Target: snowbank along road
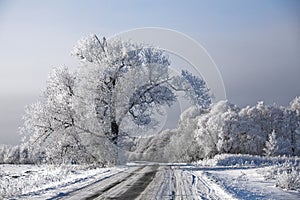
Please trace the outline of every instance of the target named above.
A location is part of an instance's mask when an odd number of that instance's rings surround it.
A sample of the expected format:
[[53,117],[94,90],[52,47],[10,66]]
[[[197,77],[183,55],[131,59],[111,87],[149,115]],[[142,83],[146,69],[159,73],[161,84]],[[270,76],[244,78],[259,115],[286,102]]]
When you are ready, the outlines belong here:
[[199,170],[196,175],[195,170],[191,170],[191,167],[187,165],[173,164],[146,164],[136,163],[129,166],[127,170],[115,173],[102,179],[98,180],[91,184],[82,188],[75,190],[63,195],[59,195],[50,199],[84,199],[88,200],[93,199],[115,199],[119,200],[142,199],[140,200],[163,199],[173,200],[180,199],[186,199],[190,200],[195,199],[235,199],[227,193],[216,184],[210,180],[203,174],[203,176],[199,175]]

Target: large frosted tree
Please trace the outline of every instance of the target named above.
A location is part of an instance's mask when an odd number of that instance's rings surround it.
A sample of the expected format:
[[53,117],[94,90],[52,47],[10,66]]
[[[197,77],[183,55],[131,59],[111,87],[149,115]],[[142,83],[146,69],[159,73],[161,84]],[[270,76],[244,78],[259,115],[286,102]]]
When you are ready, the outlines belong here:
[[27,108],[22,132],[29,135],[27,142],[32,144],[34,143],[45,149],[47,146],[54,151],[53,155],[64,155],[68,157],[79,149],[83,156],[88,159],[83,162],[98,160],[96,149],[101,149],[107,141],[114,145],[120,144],[120,137],[130,134],[123,131],[124,124],[134,126],[151,126],[155,120],[152,116],[164,106],[171,106],[176,99],[179,91],[184,92],[186,97],[194,104],[202,108],[207,108],[211,102],[210,93],[204,81],[200,78],[193,75],[187,71],[182,71],[181,75],[171,75],[169,66],[170,62],[164,51],[150,46],[115,40],[99,39],[96,35],[92,35],[79,41],[72,52],[80,61],[80,66],[73,74],[66,68],[56,68],[49,77],[47,87],[42,99],[37,103]]
[[101,133],[107,136],[116,145],[119,137],[123,134],[120,128],[124,119],[129,118],[133,124],[141,126],[149,125],[153,121],[152,114],[163,105],[171,106],[176,99],[176,91],[185,91],[188,98],[197,105],[203,107],[207,107],[211,101],[208,90],[203,80],[190,74],[189,72],[183,71],[181,76],[171,76],[169,67],[170,63],[168,58],[162,50],[153,47],[125,42],[118,40],[107,41],[104,37],[101,41],[95,34],[79,41],[73,52],[82,62],[78,75],[78,95],[85,98],[78,98],[77,104],[78,108],[89,122],[92,117],[92,123],[97,124],[101,129]]

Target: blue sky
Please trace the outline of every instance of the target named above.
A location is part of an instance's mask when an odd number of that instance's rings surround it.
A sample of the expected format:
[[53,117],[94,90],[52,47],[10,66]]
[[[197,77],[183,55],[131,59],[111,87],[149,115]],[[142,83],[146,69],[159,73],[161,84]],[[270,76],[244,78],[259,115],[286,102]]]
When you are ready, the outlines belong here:
[[0,134],[0,143],[17,143],[19,137],[17,133],[18,128],[21,124],[21,116],[25,105],[29,104],[37,99],[45,85],[46,78],[52,67],[64,65],[76,68],[76,60],[70,56],[70,51],[78,39],[91,33],[109,36],[134,28],[147,27],[161,27],[173,29],[184,33],[192,37],[205,47],[219,68],[224,80],[228,99],[232,102],[241,106],[249,104],[253,105],[259,100],[263,100],[267,103],[276,103],[286,105],[294,97],[300,95],[299,79],[300,69],[300,1],[296,0],[255,0],[243,1],[239,0],[189,1],[173,1],[169,0],[161,1],[139,0],[111,1],[70,1],[56,0],[48,1],[26,0],[28,1],[0,0]]

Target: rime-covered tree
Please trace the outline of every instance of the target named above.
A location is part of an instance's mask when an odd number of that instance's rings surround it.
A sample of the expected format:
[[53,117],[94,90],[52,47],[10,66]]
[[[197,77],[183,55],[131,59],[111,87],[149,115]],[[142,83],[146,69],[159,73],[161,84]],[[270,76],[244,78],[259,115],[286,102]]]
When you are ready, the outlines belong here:
[[278,145],[277,143],[276,132],[273,130],[271,134],[270,133],[267,142],[266,140],[264,151],[266,156],[273,156],[277,155]]
[[47,86],[43,94],[43,97],[37,102],[26,108],[24,118],[24,125],[21,130],[24,136],[24,145],[28,147],[31,160],[37,163],[45,162],[52,163],[85,163],[89,162],[105,164],[109,163],[109,159],[104,159],[104,154],[109,155],[105,149],[100,149],[99,146],[107,146],[104,140],[100,136],[93,134],[80,125],[81,117],[74,108],[75,92],[75,74],[71,73],[65,66],[60,68],[55,68],[49,76],[47,82]]
[[297,112],[297,115],[300,115],[300,96],[297,97],[296,97],[290,102],[290,106],[291,110],[293,110]]
[[207,108],[211,102],[210,95],[205,83],[201,78],[197,77],[186,71],[182,71],[182,75],[171,75],[169,68],[170,62],[166,54],[162,50],[149,46],[116,40],[99,39],[96,35],[92,35],[79,41],[72,52],[80,61],[81,65],[73,74],[66,67],[56,68],[51,73],[47,82],[47,86],[42,99],[27,108],[24,118],[24,125],[20,132],[28,135],[26,142],[35,148],[30,152],[40,159],[49,162],[69,162],[73,163],[92,162],[101,162],[108,159],[106,155],[111,155],[111,147],[107,141],[114,145],[120,144],[120,137],[128,135],[124,129],[125,125],[151,126],[154,122],[152,114],[160,110],[161,106],[171,106],[176,99],[178,91],[183,91],[191,102],[201,108]]
[[104,134],[116,145],[120,136],[124,135],[122,128],[122,123],[126,118],[134,125],[144,126],[149,125],[153,122],[152,114],[163,106],[171,106],[176,99],[176,91],[184,91],[189,99],[197,105],[201,107],[208,107],[211,102],[209,92],[204,81],[200,78],[194,76],[187,71],[183,71],[181,76],[171,76],[169,69],[170,63],[166,54],[161,50],[153,47],[116,40],[99,39],[95,34],[79,41],[73,52],[81,61],[82,65],[78,72],[77,92],[79,96],[84,98],[77,98],[76,105],[82,116],[85,116],[85,124],[93,123],[96,127],[98,134]]
[[293,112],[291,112],[293,115],[293,119],[290,121],[293,122],[293,126],[292,131],[293,134],[292,139],[293,137],[294,154],[299,155],[300,153],[300,96],[297,96],[299,97],[295,97],[290,103],[290,105],[289,109]]

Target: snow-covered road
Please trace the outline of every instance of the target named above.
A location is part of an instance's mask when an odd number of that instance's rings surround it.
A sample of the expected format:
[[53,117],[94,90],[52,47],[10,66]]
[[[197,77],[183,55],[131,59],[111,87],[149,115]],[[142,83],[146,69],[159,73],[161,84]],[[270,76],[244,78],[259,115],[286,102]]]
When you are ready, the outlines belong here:
[[66,200],[71,199],[77,200],[84,199],[126,199],[131,200],[135,199],[142,200],[168,200],[219,199],[225,200],[238,199],[300,199],[300,191],[284,190],[275,186],[275,181],[270,179],[266,180],[264,177],[270,167],[261,167],[252,165],[246,166],[213,166],[190,164],[170,164],[139,162],[135,162],[123,166],[119,166],[108,168],[93,168],[82,166],[56,166],[46,165],[42,166],[28,165],[0,165],[0,199],[20,199],[25,200],[32,199],[36,200],[45,199],[53,200],[62,199]]
[[63,198],[59,198],[62,196],[57,196],[53,198],[66,199],[142,199],[140,200],[149,199],[186,199],[190,200],[195,199],[234,199],[234,198],[221,189],[218,185],[214,183],[203,174],[200,176],[194,173],[189,166],[183,165],[161,165],[156,164],[152,165],[147,164],[143,165],[131,165],[127,170],[116,173],[110,176],[84,187],[65,194]]

